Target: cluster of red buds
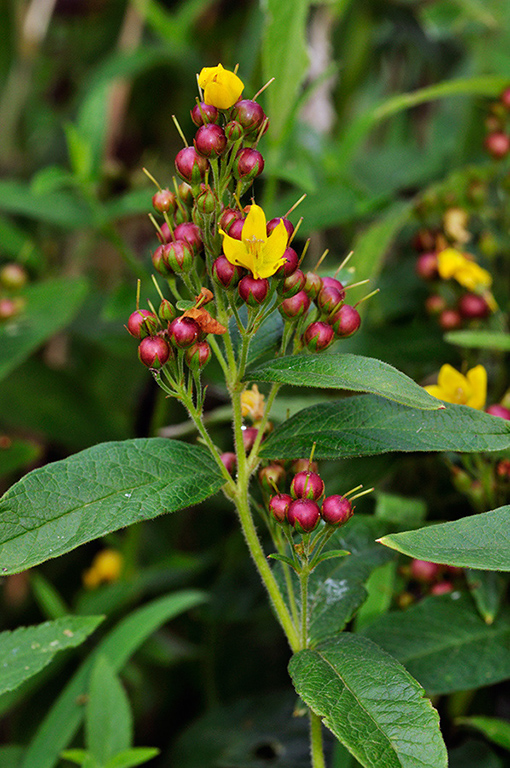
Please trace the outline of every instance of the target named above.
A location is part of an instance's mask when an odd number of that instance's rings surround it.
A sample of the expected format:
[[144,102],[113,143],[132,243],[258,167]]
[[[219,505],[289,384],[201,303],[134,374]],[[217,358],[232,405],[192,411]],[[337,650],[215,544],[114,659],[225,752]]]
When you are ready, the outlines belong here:
[[28,278],[26,270],[19,263],[12,262],[3,265],[0,269],[0,323],[9,321],[19,315],[23,310],[25,306],[25,299],[19,295],[19,291],[26,285]]
[[484,143],[486,151],[496,160],[501,160],[507,157],[510,152],[510,87],[504,90],[500,96],[499,100],[492,104],[490,113],[486,120],[486,127],[488,132]]
[[[446,251],[449,247],[444,231],[434,231],[423,229],[418,231],[413,241],[414,248],[419,252],[415,265],[417,275],[430,287],[430,293],[425,302],[425,307],[428,314],[437,318],[439,326],[445,331],[456,330],[474,324],[479,325],[481,321],[487,320],[495,309],[495,304],[491,293],[485,287],[480,291],[468,290],[461,284],[452,279],[446,284],[440,273],[439,254]],[[472,260],[473,269],[481,273],[488,274],[483,270]],[[462,254],[467,263],[470,259],[470,254]]]
[[[348,497],[352,491],[343,496],[337,494],[324,497],[325,485],[318,472],[309,468],[296,472],[290,484],[290,493],[278,493],[270,498],[268,504],[269,511],[278,524],[287,524],[300,533],[309,533],[315,530],[322,519],[328,526],[339,527],[345,524],[353,515],[353,506]],[[261,469],[265,479],[272,466]]]
[[453,566],[442,565],[414,558],[409,565],[405,565],[401,569],[402,574],[408,581],[406,589],[399,595],[398,600],[400,607],[405,608],[417,600],[427,595],[441,595],[453,592],[457,586],[464,586],[463,579],[463,569]]

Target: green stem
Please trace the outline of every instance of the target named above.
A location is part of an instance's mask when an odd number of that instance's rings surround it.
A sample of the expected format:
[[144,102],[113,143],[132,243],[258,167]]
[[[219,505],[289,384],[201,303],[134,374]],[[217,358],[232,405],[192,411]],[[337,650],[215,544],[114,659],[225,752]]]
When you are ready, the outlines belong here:
[[304,566],[299,576],[300,580],[301,594],[301,648],[307,648],[308,644],[308,626],[309,622],[308,601],[308,589],[309,571],[308,566]]
[[320,717],[310,710],[309,709],[310,727],[310,740],[312,764],[312,768],[326,768],[324,756],[321,720]]

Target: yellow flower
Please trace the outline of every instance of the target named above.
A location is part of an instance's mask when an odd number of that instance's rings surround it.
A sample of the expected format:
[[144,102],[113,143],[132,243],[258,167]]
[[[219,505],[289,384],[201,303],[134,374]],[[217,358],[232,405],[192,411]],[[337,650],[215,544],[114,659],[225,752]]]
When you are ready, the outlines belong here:
[[461,285],[470,291],[480,291],[489,288],[492,283],[492,276],[475,262],[454,248],[448,248],[438,253],[438,269],[440,277],[444,279],[454,278]]
[[241,395],[241,405],[243,418],[249,417],[254,422],[260,421],[263,417],[264,413],[264,395],[260,393],[256,384],[254,384],[250,390],[244,390]]
[[430,385],[425,387],[426,391],[433,396],[450,403],[466,405],[476,409],[482,410],[485,406],[487,385],[487,373],[483,366],[479,365],[469,370],[465,376],[448,364],[444,364],[440,369],[437,385]]
[[84,572],[82,578],[84,586],[88,589],[95,589],[103,582],[110,582],[118,580],[122,570],[123,560],[122,556],[118,551],[111,549],[105,549],[96,555],[89,569]]
[[241,240],[234,239],[220,229],[223,239],[223,250],[228,261],[232,264],[249,269],[255,279],[271,277],[285,261],[283,254],[287,247],[288,234],[282,219],[268,237],[266,227],[266,219],[263,209],[252,203],[242,229]]
[[445,213],[443,219],[443,227],[446,235],[460,245],[467,243],[471,239],[471,235],[467,229],[469,217],[466,211],[461,208],[450,208]]
[[204,90],[204,103],[214,106],[219,109],[229,109],[234,103],[238,101],[244,88],[244,84],[240,78],[233,72],[224,69],[219,63],[216,67],[207,67],[202,69],[198,77],[198,85]]

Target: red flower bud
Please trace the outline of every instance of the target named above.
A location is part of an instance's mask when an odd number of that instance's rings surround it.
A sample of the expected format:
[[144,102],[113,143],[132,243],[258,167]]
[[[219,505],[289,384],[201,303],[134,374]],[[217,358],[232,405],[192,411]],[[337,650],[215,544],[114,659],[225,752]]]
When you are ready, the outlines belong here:
[[446,302],[444,298],[438,294],[434,294],[426,298],[425,304],[425,308],[429,315],[437,315],[441,313],[446,307]]
[[249,305],[255,307],[263,303],[268,295],[269,287],[269,281],[265,278],[259,279],[255,278],[250,275],[245,275],[240,281],[238,285],[238,291],[241,299]]
[[510,86],[509,88],[504,89],[500,96],[500,100],[501,102],[506,108],[510,110]]
[[224,465],[229,473],[232,474],[236,466],[237,460],[236,454],[232,452],[226,452],[220,455],[221,460]]
[[224,255],[220,255],[214,262],[212,268],[212,276],[214,281],[227,289],[235,288],[242,276],[244,271],[241,267],[231,264]]
[[210,360],[211,352],[210,345],[205,341],[198,341],[190,347],[186,349],[185,355],[186,361],[190,368],[200,370],[204,368]]
[[212,214],[216,209],[217,201],[213,191],[210,187],[207,187],[202,190],[196,198],[196,206],[199,211],[204,214]]
[[202,155],[206,157],[219,157],[224,151],[227,144],[227,138],[222,128],[214,123],[210,123],[200,127],[197,132],[194,141],[194,145],[197,151]]
[[410,573],[413,579],[426,583],[430,583],[436,580],[440,573],[440,568],[438,564],[417,559],[413,559],[410,566]]
[[228,122],[225,126],[225,135],[229,144],[232,144],[242,138],[244,132],[243,128],[239,122],[233,120]]
[[149,337],[143,339],[139,345],[138,352],[140,361],[149,368],[160,369],[167,361],[171,354],[171,350],[167,341],[160,336]]
[[359,329],[361,322],[360,316],[357,310],[353,307],[349,305],[343,305],[335,312],[330,316],[329,321],[335,333],[338,337],[345,338],[351,336]]
[[204,176],[209,166],[208,160],[196,151],[195,147],[186,147],[179,151],[175,160],[175,166],[178,173],[182,178],[193,186],[198,185]]
[[317,462],[313,461],[311,463],[309,459],[300,458],[293,461],[292,466],[292,471],[296,474],[303,471],[306,472],[318,472],[318,466]]
[[313,501],[317,501],[324,493],[324,483],[320,476],[314,472],[302,471],[295,475],[291,484],[291,495],[295,498],[313,499]]
[[308,311],[310,304],[310,299],[304,291],[299,291],[297,294],[284,300],[279,307],[280,313],[285,317],[290,319],[303,316]]
[[191,208],[194,200],[191,186],[186,182],[184,181],[179,184],[178,189],[179,198],[183,204],[189,208]]
[[270,220],[267,224],[267,235],[269,236],[271,233],[281,221],[284,223],[289,238],[291,237],[294,231],[294,227],[292,223],[287,219],[283,217],[277,217]]
[[172,192],[168,189],[163,189],[156,192],[152,198],[153,208],[160,213],[167,212],[174,212],[177,206],[176,197],[175,192]]
[[164,244],[169,242],[173,239],[171,231],[167,223],[165,221],[160,227],[160,231],[157,232],[157,236],[159,241]]
[[329,315],[340,308],[345,297],[345,291],[337,288],[326,285],[323,285],[316,299],[317,306],[321,309],[324,314]]
[[306,278],[304,289],[307,294],[311,300],[316,299],[323,285],[322,280],[319,276],[311,272],[307,272],[305,276]]
[[176,240],[184,240],[189,244],[195,253],[199,253],[203,247],[202,234],[200,228],[196,225],[189,222],[184,222],[175,227],[174,234]]
[[261,486],[268,491],[273,492],[275,486],[278,487],[279,483],[285,479],[286,473],[283,467],[279,464],[272,464],[261,468],[258,475]]
[[289,508],[293,500],[291,496],[283,493],[272,497],[269,502],[269,510],[273,516],[278,522],[282,523],[286,521]]
[[416,262],[415,269],[418,276],[424,280],[434,280],[439,277],[438,268],[438,263],[437,254],[434,252],[421,253]]
[[440,595],[447,594],[452,592],[454,588],[451,582],[444,580],[432,586],[430,593],[434,595]]
[[463,318],[468,319],[484,319],[488,317],[491,311],[489,306],[483,296],[472,293],[467,293],[460,298],[458,304],[458,310]]
[[143,337],[154,335],[158,329],[158,322],[156,316],[150,311],[142,309],[134,312],[129,316],[127,327],[129,333],[134,337],[140,339],[145,338]]
[[510,136],[500,131],[500,132],[489,133],[485,140],[485,148],[494,159],[503,159],[510,151]]
[[297,269],[299,265],[299,259],[298,255],[294,249],[289,246],[284,252],[283,257],[285,260],[284,264],[281,265],[275,273],[276,277],[287,277],[294,273]]
[[462,318],[460,314],[457,310],[447,308],[440,313],[439,320],[439,324],[442,329],[446,331],[450,330],[454,330],[458,329],[462,327]]
[[9,298],[0,298],[0,322],[8,320],[18,315],[21,310],[21,306],[16,300]]
[[242,219],[242,214],[239,210],[226,207],[222,212],[219,221],[219,227],[224,231],[230,235],[229,229],[232,223],[237,220]]
[[303,532],[310,532],[314,530],[319,522],[320,518],[320,511],[318,506],[315,501],[304,499],[298,499],[291,502],[287,512],[287,521],[297,530]]
[[181,316],[172,321],[168,327],[168,332],[171,343],[177,347],[183,349],[190,347],[196,342],[199,336],[200,329],[196,321],[189,317]]
[[285,280],[277,288],[278,292],[286,299],[291,297],[302,291],[305,285],[306,281],[305,275],[300,269],[296,269],[292,274],[285,278]]
[[172,271],[177,274],[184,272],[189,272],[193,264],[194,255],[193,250],[189,243],[185,240],[176,240],[163,246],[163,258],[165,262]]
[[351,503],[346,497],[339,495],[332,495],[323,500],[321,508],[321,517],[328,525],[341,526],[347,522],[353,514],[353,509]]
[[343,284],[336,278],[328,276],[321,277],[322,283],[323,288],[333,288],[341,292],[345,292]]
[[251,450],[257,437],[259,430],[255,427],[247,427],[242,429],[242,436],[244,449],[246,453],[249,453]]
[[153,265],[157,272],[163,276],[169,276],[173,273],[165,258],[164,251],[164,246],[159,246],[154,253],[152,257],[152,261]]
[[264,159],[259,151],[251,148],[244,148],[238,152],[233,165],[233,174],[236,179],[248,181],[254,179],[261,174],[264,168]]
[[173,320],[175,316],[175,310],[171,302],[164,298],[161,302],[158,312],[159,316],[162,321],[167,323]]
[[233,105],[231,112],[231,118],[239,123],[246,132],[250,133],[258,131],[260,127],[266,118],[265,114],[259,103],[251,100],[240,100]]
[[245,220],[244,218],[240,218],[231,222],[228,232],[229,236],[235,239],[242,240],[242,231],[244,224]]
[[325,322],[317,321],[310,324],[305,330],[303,338],[305,344],[311,351],[318,352],[322,351],[331,345],[335,337],[333,328]]
[[191,111],[191,118],[195,125],[199,127],[205,124],[218,122],[220,113],[216,107],[207,104],[203,102],[199,102]]
[[510,410],[504,406],[500,404],[494,404],[487,407],[486,412],[491,415],[497,416],[506,420],[510,420]]

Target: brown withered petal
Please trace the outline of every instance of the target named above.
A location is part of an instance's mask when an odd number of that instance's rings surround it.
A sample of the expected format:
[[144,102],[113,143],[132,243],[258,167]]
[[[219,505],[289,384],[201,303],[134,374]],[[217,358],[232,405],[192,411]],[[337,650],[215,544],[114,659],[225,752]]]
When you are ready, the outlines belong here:
[[184,311],[183,315],[194,319],[204,333],[223,334],[227,331],[227,328],[209,314],[207,310],[200,308],[194,308]]

